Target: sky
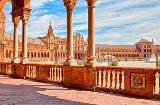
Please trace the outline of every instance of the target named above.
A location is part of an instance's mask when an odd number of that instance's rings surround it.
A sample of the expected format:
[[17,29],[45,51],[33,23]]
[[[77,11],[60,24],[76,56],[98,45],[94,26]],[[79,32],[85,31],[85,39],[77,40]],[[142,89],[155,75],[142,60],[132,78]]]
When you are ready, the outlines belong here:
[[[154,40],[155,44],[160,44],[160,0],[98,0],[95,4],[95,40],[97,44],[123,45],[133,45],[141,39],[143,38],[149,40],[149,41]],[[46,36],[47,32],[50,21],[52,22],[53,30],[56,36],[61,37],[66,37],[66,9],[64,6],[63,0],[31,0],[31,9],[32,9],[29,21],[28,22],[28,36],[33,37]],[[74,9],[73,33],[79,32],[86,40],[88,35],[88,13],[87,4],[86,0],[78,0]],[[6,16],[6,32],[13,33],[13,25],[10,13],[11,11],[11,2],[6,3],[4,8]],[[19,27],[19,36],[22,32],[22,22],[20,22]]]

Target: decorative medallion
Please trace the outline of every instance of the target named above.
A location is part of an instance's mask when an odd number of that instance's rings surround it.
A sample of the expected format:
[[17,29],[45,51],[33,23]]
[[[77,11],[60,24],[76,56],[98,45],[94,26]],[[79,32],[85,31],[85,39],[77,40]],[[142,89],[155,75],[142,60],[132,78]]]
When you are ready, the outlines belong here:
[[131,88],[140,89],[146,89],[146,74],[144,73],[132,73],[130,74],[131,78],[130,77],[131,81]]

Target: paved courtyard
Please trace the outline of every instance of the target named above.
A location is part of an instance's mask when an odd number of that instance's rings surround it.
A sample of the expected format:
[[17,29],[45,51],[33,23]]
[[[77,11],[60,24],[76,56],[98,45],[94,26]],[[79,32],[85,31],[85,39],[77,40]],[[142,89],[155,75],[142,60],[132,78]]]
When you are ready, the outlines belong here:
[[18,79],[14,79],[6,76],[0,75],[0,105],[160,105],[160,99],[146,99],[142,97],[136,97],[125,95],[107,92],[97,92],[82,90],[75,89],[71,88],[63,87],[59,85],[48,83],[44,83],[28,80]]

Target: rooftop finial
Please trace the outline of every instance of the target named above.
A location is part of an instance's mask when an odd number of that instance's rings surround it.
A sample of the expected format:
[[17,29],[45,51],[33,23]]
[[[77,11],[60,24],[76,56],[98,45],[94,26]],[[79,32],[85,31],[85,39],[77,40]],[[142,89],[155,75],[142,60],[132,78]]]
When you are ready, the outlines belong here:
[[50,27],[51,25],[51,19],[50,21]]

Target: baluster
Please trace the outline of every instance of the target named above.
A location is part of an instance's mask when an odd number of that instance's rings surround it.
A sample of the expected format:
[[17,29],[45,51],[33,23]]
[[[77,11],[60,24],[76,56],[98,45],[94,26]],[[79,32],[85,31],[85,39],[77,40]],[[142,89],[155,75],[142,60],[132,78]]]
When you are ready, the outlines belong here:
[[121,88],[123,91],[124,87],[124,71],[121,72],[122,76]]
[[28,65],[26,68],[26,77],[28,77]]
[[119,78],[120,72],[118,70],[117,74],[117,78],[116,85],[116,89],[119,89],[120,85],[119,87],[120,84],[119,83]]
[[59,81],[59,68],[57,68],[57,81]]
[[54,68],[52,66],[51,71],[51,77],[52,81],[54,81],[54,77],[53,79],[54,75]]
[[104,69],[103,74],[103,80],[102,83],[103,81],[102,86],[103,87],[107,86],[106,85],[106,71]]
[[37,67],[35,65],[34,74],[34,79],[36,76],[36,69]]
[[30,77],[31,67],[32,66],[29,66],[28,75],[28,77]]
[[95,71],[95,85],[97,88],[97,72],[99,71]]
[[107,81],[108,79],[107,84],[107,88],[110,88],[110,77],[111,73],[109,69],[108,71],[108,77]]
[[53,74],[51,72],[52,68],[49,68],[49,80],[52,80],[51,74]]
[[59,81],[60,83],[62,79],[61,76],[62,73],[60,72],[62,71],[60,67],[59,70]]
[[32,79],[33,75],[33,66],[31,66],[31,69],[30,74],[32,75],[30,75]]
[[54,69],[54,81],[56,81],[56,66]]
[[102,71],[100,69],[98,72],[98,87],[101,87],[101,77]]
[[156,72],[155,77],[155,94],[159,94],[160,89],[159,82],[160,84],[159,80],[160,76],[158,72]]
[[115,71],[113,69],[112,74],[112,89],[116,88],[115,87]]

